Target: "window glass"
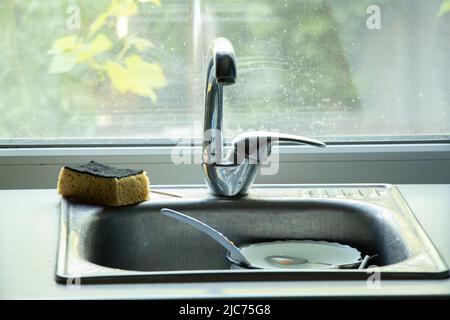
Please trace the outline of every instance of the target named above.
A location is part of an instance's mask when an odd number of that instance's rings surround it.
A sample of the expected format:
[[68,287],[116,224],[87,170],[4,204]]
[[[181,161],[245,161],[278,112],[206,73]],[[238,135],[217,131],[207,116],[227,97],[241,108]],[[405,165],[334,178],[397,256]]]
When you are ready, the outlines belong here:
[[238,66],[237,84],[225,88],[225,120],[226,136],[230,138],[243,130],[272,130],[315,137],[331,141],[401,140],[449,139],[450,133],[450,0],[295,0],[278,1],[268,0],[96,0],[1,0],[0,8],[0,144],[99,143],[169,142],[178,137],[202,137],[206,56],[209,43],[218,36],[229,38],[235,47]]

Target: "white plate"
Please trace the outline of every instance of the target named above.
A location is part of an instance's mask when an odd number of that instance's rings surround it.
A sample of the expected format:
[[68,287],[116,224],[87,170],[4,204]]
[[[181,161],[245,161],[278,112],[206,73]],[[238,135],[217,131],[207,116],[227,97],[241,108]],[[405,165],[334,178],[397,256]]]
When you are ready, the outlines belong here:
[[240,249],[243,254],[254,267],[265,269],[326,269],[335,268],[340,265],[357,263],[361,258],[361,253],[357,250],[349,246],[333,242],[306,240],[288,240],[284,241],[279,241],[258,243],[242,246]]

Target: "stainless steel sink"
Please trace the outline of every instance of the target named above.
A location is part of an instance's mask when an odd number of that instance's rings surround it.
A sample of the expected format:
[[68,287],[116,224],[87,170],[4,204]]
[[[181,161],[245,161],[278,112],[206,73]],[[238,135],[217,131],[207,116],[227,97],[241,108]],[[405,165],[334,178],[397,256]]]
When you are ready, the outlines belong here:
[[[201,186],[153,188],[158,191],[178,195],[180,199],[154,192],[153,199],[135,206],[115,208],[86,205],[63,199],[61,205],[61,225],[59,254],[56,275],[57,281],[64,282],[72,278],[81,278],[81,283],[92,283],[174,281],[298,280],[367,279],[368,273],[379,272],[382,279],[428,279],[445,278],[450,275],[447,267],[395,187],[390,185],[272,185],[255,187],[247,197],[235,200],[221,199],[208,196],[206,189]],[[366,255],[379,255],[370,262],[371,268],[363,270],[231,270],[222,247],[200,232],[188,226],[161,215],[159,211],[163,206],[184,212],[209,224],[222,232],[239,245],[246,243],[280,239],[305,239],[326,240],[351,245]]]

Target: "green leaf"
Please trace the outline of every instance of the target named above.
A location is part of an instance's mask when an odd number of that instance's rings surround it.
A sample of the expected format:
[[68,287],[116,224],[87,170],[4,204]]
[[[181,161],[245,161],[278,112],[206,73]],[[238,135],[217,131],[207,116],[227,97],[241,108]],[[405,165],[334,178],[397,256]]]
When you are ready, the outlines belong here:
[[132,16],[138,14],[138,8],[136,4],[135,0],[112,0],[111,4],[108,9],[104,13],[97,17],[95,21],[91,24],[90,29],[88,36],[89,37],[93,36],[98,30],[104,26],[107,20],[111,16]]
[[129,86],[128,81],[129,75],[127,69],[123,66],[115,62],[109,61],[105,64],[105,69],[113,85],[119,92],[124,93],[128,91],[129,91]]
[[167,81],[159,64],[153,63],[149,63],[145,61],[140,57],[136,55],[134,55],[125,59],[125,63],[131,74],[142,83],[144,83],[150,87],[159,89],[167,86]]
[[47,51],[47,54],[52,55],[59,54],[71,50],[76,46],[78,39],[77,35],[71,35],[67,36],[61,37],[55,40],[53,44],[51,49]]
[[167,85],[167,81],[159,64],[149,63],[136,55],[125,58],[125,66],[119,64],[115,62],[109,61],[106,64],[105,69],[114,87],[122,93],[131,92],[142,96],[149,97],[154,104],[157,100],[157,96],[153,90],[165,87]]
[[66,52],[53,56],[51,64],[50,64],[48,72],[53,74],[66,73],[72,71],[73,69],[77,64],[77,55],[72,52]]
[[109,16],[110,15],[106,12],[97,17],[95,21],[90,25],[90,29],[89,32],[88,37],[90,37],[95,34],[98,30],[104,26]]
[[438,15],[438,16],[442,16],[450,12],[450,0],[445,0],[441,5]]
[[107,36],[103,34],[99,34],[93,41],[85,45],[78,50],[78,63],[82,63],[89,60],[94,57],[94,56],[107,51],[111,49],[113,46],[112,42],[111,42]]

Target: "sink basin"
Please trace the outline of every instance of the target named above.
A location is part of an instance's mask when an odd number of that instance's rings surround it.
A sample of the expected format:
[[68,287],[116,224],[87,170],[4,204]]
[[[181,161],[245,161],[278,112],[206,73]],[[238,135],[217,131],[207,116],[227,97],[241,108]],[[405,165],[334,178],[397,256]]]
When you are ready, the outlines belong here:
[[[445,278],[449,276],[449,270],[394,185],[268,185],[255,187],[247,197],[233,200],[216,198],[208,195],[204,186],[168,187],[153,187],[152,200],[133,206],[114,208],[80,204],[63,198],[61,204],[61,227],[56,279],[60,282],[79,277],[83,283],[116,283],[165,281],[196,281],[301,280],[366,279],[375,271],[380,272],[381,279],[428,279]],[[300,239],[323,240],[349,245],[359,250],[363,255],[378,255],[369,262],[370,268],[363,270],[331,269],[323,270],[231,270],[223,248],[205,235],[191,227],[160,214],[162,207],[178,210],[207,223],[223,233],[237,245],[283,239]]]

